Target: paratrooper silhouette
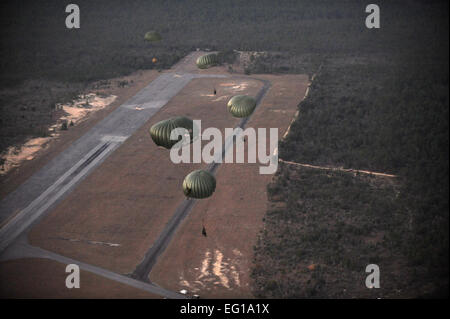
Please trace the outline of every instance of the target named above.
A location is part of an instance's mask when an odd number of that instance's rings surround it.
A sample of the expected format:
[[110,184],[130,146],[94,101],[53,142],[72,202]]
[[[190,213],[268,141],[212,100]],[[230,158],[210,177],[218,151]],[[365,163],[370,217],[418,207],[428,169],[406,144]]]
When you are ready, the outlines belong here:
[[204,225],[204,218],[202,218],[202,235],[205,237],[207,237],[206,229]]

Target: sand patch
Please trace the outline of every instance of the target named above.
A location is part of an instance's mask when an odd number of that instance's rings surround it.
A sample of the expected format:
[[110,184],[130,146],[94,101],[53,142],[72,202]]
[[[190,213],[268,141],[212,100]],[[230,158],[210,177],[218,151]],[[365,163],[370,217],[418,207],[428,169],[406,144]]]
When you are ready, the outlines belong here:
[[226,83],[223,83],[219,85],[225,88],[224,89],[225,91],[238,92],[246,90],[249,86],[249,83],[247,82],[243,82],[239,84],[235,82],[230,82]]
[[[111,95],[104,97],[98,95],[94,93],[92,93],[85,95],[81,96],[69,104],[56,104],[57,108],[63,109],[68,114],[60,118],[60,121],[67,121],[70,123],[71,121],[75,124],[80,122],[85,119],[88,114],[95,112],[104,108],[113,103],[118,96]],[[57,124],[52,126],[55,127],[59,125]]]
[[65,114],[57,120],[56,124],[50,126],[48,137],[44,137],[32,138],[28,140],[22,145],[11,146],[2,154],[0,158],[3,164],[0,167],[0,175],[4,175],[14,168],[19,166],[22,162],[34,159],[38,152],[46,148],[51,140],[59,136],[58,130],[60,130],[64,122],[68,125],[74,125],[86,119],[88,115],[104,108],[113,103],[117,96],[113,95],[104,96],[100,96],[94,93],[80,96],[69,104],[56,104],[55,108],[64,110]]
[[238,249],[233,249],[233,258],[225,258],[224,254],[216,248],[212,254],[210,250],[206,250],[204,257],[201,263],[201,267],[197,267],[193,268],[195,274],[193,282],[189,282],[182,276],[179,277],[179,285],[184,288],[189,288],[189,291],[196,293],[200,291],[206,287],[209,282],[216,286],[220,286],[230,290],[237,286],[237,287],[241,287],[240,273],[238,269],[239,262],[239,258],[242,257],[242,253]]
[[21,146],[13,146],[9,147],[5,153],[1,158],[4,162],[1,168],[0,173],[2,175],[6,174],[11,169],[20,165],[24,161],[32,160],[35,156],[38,151],[45,148],[52,137],[42,137],[30,139]]
[[[205,277],[209,276],[208,268],[210,263],[211,258],[210,256],[210,252],[207,250],[205,253],[205,257],[202,262],[201,270],[200,271],[200,276],[197,278],[199,279],[203,277]],[[198,269],[197,267],[196,269]]]
[[244,82],[240,83],[236,82],[225,82],[227,83],[222,83],[218,86],[222,87],[218,93],[226,93],[222,95],[216,94],[200,94],[201,97],[209,97],[211,98],[216,97],[218,98],[212,100],[212,102],[218,102],[232,97],[232,96],[242,92],[243,91],[245,91],[251,86],[249,82]]
[[230,288],[228,278],[222,272],[222,267],[226,265],[223,261],[223,255],[219,250],[215,250],[216,259],[213,265],[213,274],[220,278],[220,282],[225,288]]

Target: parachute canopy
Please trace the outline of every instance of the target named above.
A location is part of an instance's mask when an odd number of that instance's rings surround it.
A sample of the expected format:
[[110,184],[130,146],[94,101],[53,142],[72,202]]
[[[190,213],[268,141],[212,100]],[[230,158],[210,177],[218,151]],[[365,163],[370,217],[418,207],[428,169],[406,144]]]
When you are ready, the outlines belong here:
[[150,128],[149,132],[152,139],[156,145],[161,146],[165,148],[170,149],[179,141],[183,138],[180,135],[177,140],[171,140],[170,137],[172,131],[177,128],[182,128],[186,129],[189,133],[190,137],[190,142],[194,141],[193,140],[193,135],[194,125],[192,120],[182,116],[178,116],[180,117],[176,117],[161,121],[155,124]]
[[229,101],[227,105],[228,110],[234,117],[243,118],[250,116],[253,112],[256,106],[256,101],[253,97],[246,95],[238,95],[233,97],[229,100]]
[[212,195],[215,190],[216,186],[216,180],[214,176],[210,173],[204,170],[195,170],[186,176],[183,182],[183,191],[185,196],[193,198],[206,198]]
[[218,59],[217,54],[212,53],[201,56],[197,59],[196,63],[199,69],[205,69],[218,64]]
[[155,31],[148,31],[144,36],[144,38],[145,40],[150,42],[159,41],[162,39],[161,35]]

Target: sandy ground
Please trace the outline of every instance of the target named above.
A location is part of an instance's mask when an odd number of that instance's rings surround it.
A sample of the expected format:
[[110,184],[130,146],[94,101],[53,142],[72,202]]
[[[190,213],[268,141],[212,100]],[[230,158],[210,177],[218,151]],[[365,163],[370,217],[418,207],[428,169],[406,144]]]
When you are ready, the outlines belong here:
[[80,288],[76,288],[68,289],[65,285],[66,278],[70,274],[65,272],[66,265],[48,259],[30,258],[7,261],[0,263],[0,298],[97,298],[149,298],[154,299],[160,297],[150,293],[104,278],[83,270],[80,271]]
[[[29,235],[30,242],[35,245],[75,259],[120,273],[130,274],[140,262],[184,197],[181,186],[184,178],[190,171],[207,165],[203,164],[173,164],[170,159],[168,150],[157,147],[150,138],[148,130],[154,123],[176,115],[183,115],[193,119],[202,119],[202,128],[216,127],[222,130],[226,127],[233,127],[240,121],[227,113],[226,102],[232,95],[244,93],[255,95],[262,86],[261,82],[248,79],[241,79],[234,81],[227,79],[194,79],[186,87],[111,155],[32,230]],[[213,87],[216,87],[217,95],[213,95]]]
[[[98,94],[97,98],[91,98],[90,102],[94,104],[91,111],[80,109],[67,105],[64,106],[65,115],[57,122],[60,127],[61,120],[76,118],[76,124],[65,131],[58,130],[52,133],[53,136],[46,138],[38,138],[29,140],[25,145],[19,145],[11,149],[13,154],[12,161],[12,167],[8,168],[7,174],[0,174],[0,198],[2,198],[15,189],[35,172],[41,168],[51,159],[61,152],[93,126],[94,126],[107,115],[130,98],[161,74],[153,70],[138,71],[128,76],[112,79],[108,81],[101,81],[93,84],[87,91]],[[118,85],[122,81],[127,81],[128,84],[122,87]],[[110,103],[101,108],[98,102],[105,104]],[[115,96],[114,101],[100,99],[111,99]],[[18,158],[14,158],[14,153],[17,153]]]
[[80,97],[71,103],[66,105],[60,104],[56,105],[58,109],[63,111],[64,115],[59,118],[56,123],[49,128],[49,136],[45,137],[31,138],[22,145],[18,146],[10,146],[2,158],[4,159],[4,163],[0,171],[0,175],[4,175],[14,168],[18,167],[25,161],[33,160],[38,152],[46,148],[50,142],[58,137],[63,131],[59,129],[64,121],[68,127],[77,125],[83,121],[87,120],[91,114],[108,107],[118,97],[114,95],[100,96],[96,93],[90,93]]
[[[258,233],[263,226],[262,219],[266,211],[267,200],[266,187],[273,175],[259,175],[259,163],[255,164],[222,164],[217,174],[217,189],[212,197],[198,202],[175,236],[167,249],[151,272],[150,279],[168,289],[176,290],[185,289],[204,298],[251,298],[250,272],[252,265],[253,249]],[[268,79],[272,82],[272,86],[246,127],[278,127],[280,139],[288,127],[306,90],[308,82],[307,76],[297,75],[287,75],[283,76],[260,76],[260,78]],[[207,238],[201,236],[202,220],[204,220],[207,231]]]

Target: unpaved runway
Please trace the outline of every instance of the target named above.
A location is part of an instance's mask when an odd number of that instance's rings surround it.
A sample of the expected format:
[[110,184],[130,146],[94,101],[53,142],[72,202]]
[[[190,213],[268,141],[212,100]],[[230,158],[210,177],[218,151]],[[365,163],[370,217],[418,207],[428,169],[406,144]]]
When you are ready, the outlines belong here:
[[0,231],[0,252],[7,248],[20,234],[35,222],[51,207],[72,189],[81,180],[86,176],[124,141],[146,122],[193,78],[204,77],[225,77],[221,75],[180,74],[179,70],[177,73],[166,73],[161,75],[136,95],[118,108],[50,162],[19,187],[0,202],[0,223],[4,223]]
[[[180,225],[164,252],[159,257],[152,269],[149,278],[150,282],[156,282],[167,289],[175,291],[185,289],[190,293],[199,295],[203,298],[254,298],[252,291],[252,277],[254,247],[264,226],[263,218],[267,210],[267,185],[272,179],[273,175],[261,175],[259,171],[261,163],[249,163],[221,164],[216,173],[217,185],[214,195],[209,198],[196,201],[189,214]],[[298,104],[304,96],[309,80],[307,75],[258,75],[254,77],[271,81],[271,87],[245,126],[257,130],[261,128],[278,128],[278,136],[283,136],[298,108]],[[206,227],[208,236],[204,237],[201,233],[202,226]]]
[[[132,277],[143,281],[148,281],[148,277],[159,256],[163,253],[181,222],[189,213],[196,201],[195,199],[185,199],[178,207],[168,224],[167,224],[158,238],[146,254],[143,261],[138,265],[132,275]],[[262,99],[270,87],[270,82],[266,80],[262,80],[251,78],[249,78],[263,82],[263,86],[256,96],[256,107],[259,105]],[[232,145],[233,147],[233,137],[231,136],[224,144],[222,155],[222,159],[224,159],[227,152]],[[220,164],[213,162],[208,166],[207,171],[214,174]],[[251,117],[251,116],[242,119],[236,128],[244,129],[246,124]]]

